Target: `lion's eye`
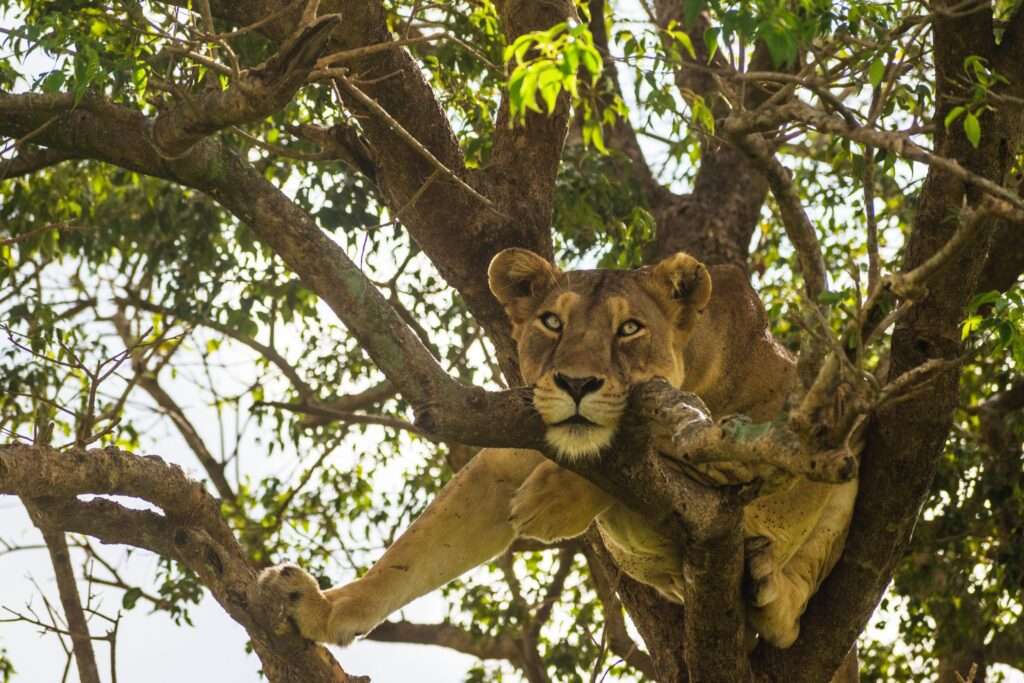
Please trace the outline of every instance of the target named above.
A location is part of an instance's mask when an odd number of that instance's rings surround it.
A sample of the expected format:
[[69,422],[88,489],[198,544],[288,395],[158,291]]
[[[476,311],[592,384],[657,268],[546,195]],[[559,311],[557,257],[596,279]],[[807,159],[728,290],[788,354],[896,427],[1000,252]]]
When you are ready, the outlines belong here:
[[622,323],[617,332],[618,337],[629,337],[635,335],[643,329],[643,325],[635,320],[631,319]]
[[562,322],[556,314],[548,312],[541,315],[539,319],[546,329],[556,332],[560,332],[562,328]]

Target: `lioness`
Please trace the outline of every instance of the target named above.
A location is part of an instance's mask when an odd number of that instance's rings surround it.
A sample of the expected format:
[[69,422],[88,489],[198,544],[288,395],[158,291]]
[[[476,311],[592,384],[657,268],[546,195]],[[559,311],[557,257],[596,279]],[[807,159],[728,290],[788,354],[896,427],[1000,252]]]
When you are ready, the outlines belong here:
[[[796,380],[793,359],[769,334],[763,307],[740,270],[729,265],[710,268],[680,252],[653,266],[631,271],[598,270],[562,272],[534,252],[510,248],[495,256],[489,267],[489,286],[510,317],[524,379],[534,387],[534,404],[547,426],[546,438],[563,458],[593,458],[611,441],[626,404],[629,385],[659,376],[701,397],[715,416],[741,412],[758,421],[773,418]],[[454,477],[419,519],[392,545],[362,579],[321,592],[314,578],[299,568],[286,565],[265,570],[260,585],[289,602],[287,611],[305,638],[344,645],[372,629],[394,611],[504,551],[518,536],[553,541],[582,534],[594,520],[608,549],[623,571],[675,601],[682,600],[680,550],[610,495],[532,450],[484,449]],[[747,619],[761,638],[783,648],[798,638],[800,614],[841,553],[857,489],[856,481],[837,486],[799,479],[745,507],[744,534],[750,540],[747,564],[752,586]]]

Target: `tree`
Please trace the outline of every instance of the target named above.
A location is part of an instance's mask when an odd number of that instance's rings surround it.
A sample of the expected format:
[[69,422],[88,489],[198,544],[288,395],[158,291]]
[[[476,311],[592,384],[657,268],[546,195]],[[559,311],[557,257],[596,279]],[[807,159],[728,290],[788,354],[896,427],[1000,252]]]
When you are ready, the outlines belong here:
[[[622,443],[586,476],[633,501],[671,507],[685,522],[681,496],[720,513],[708,535],[680,535],[692,566],[729,569],[698,572],[685,611],[618,573],[593,536],[549,548],[520,544],[492,565],[502,580],[488,585],[459,580],[445,590],[454,612],[446,624],[385,623],[371,639],[439,644],[499,662],[473,674],[483,681],[510,667],[532,682],[612,675],[663,681],[825,681],[840,666],[886,592],[902,628],[898,645],[862,639],[862,672],[870,680],[954,680],[975,663],[978,682],[998,663],[1024,669],[1024,641],[1019,628],[1024,560],[1014,538],[1024,524],[1020,363],[1024,362],[1024,205],[1019,188],[1024,132],[1024,14],[1015,2],[832,3],[515,0],[451,3],[227,0],[105,2],[3,2],[5,58],[0,59],[0,134],[8,140],[0,166],[3,371],[0,418],[11,444],[0,448],[0,494],[19,496],[47,541],[81,681],[99,680],[65,534],[102,566],[104,555],[88,539],[149,549],[165,560],[157,590],[96,577],[123,588],[126,609],[141,600],[181,616],[205,590],[245,629],[270,681],[349,681],[328,651],[276,631],[272,608],[257,599],[255,573],[272,562],[296,557],[337,584],[373,556],[357,546],[388,543],[478,446],[537,446],[540,429],[516,387],[519,373],[508,323],[486,286],[486,264],[499,249],[516,245],[569,262],[629,268],[679,250],[746,269],[765,300],[776,336],[799,352],[806,408],[850,400],[837,419],[866,413],[858,504],[844,555],[803,616],[800,640],[788,650],[742,648],[741,548],[735,492],[642,477],[642,469],[615,470],[631,450]],[[205,474],[201,483],[158,458],[138,456],[151,421],[134,403],[141,398],[180,433]],[[400,460],[407,472],[397,492],[373,487],[376,474]],[[202,433],[187,396],[220,422],[221,445]],[[266,457],[297,462],[291,478],[257,475]],[[342,447],[357,450],[347,469],[328,465]],[[575,624],[573,637],[548,623],[556,612]],[[139,511],[110,496],[140,497],[156,509]],[[647,649],[631,641],[622,610],[636,626]]]

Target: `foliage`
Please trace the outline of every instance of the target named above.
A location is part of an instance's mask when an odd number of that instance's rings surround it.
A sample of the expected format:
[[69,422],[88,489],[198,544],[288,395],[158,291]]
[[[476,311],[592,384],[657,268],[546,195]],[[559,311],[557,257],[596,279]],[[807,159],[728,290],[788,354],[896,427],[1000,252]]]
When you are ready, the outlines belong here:
[[1,674],[3,683],[8,683],[13,680],[13,677],[16,671],[11,660],[7,658],[5,649],[0,649],[0,676]]

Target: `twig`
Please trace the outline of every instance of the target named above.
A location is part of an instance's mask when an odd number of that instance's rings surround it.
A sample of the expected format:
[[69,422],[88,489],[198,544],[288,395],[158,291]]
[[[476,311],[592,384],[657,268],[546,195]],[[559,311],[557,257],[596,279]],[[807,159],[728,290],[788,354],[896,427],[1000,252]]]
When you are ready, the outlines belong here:
[[900,133],[890,133],[864,127],[853,127],[840,119],[823,113],[801,102],[795,102],[780,108],[796,119],[804,122],[822,131],[842,136],[863,144],[868,144],[888,150],[899,156],[931,165],[983,190],[987,193],[1004,200],[1019,210],[1024,210],[1024,200],[1015,193],[988,179],[964,168],[956,160],[934,154],[917,145]]
[[463,189],[503,220],[512,220],[496,208],[493,202],[469,185],[438,159],[380,105],[352,83],[344,69],[331,70],[335,79],[336,89],[339,82],[359,102],[382,120],[389,128],[414,149],[447,178]]
[[334,153],[326,150],[322,150],[318,152],[308,152],[294,151],[282,146],[264,141],[258,137],[247,132],[239,127],[235,126],[231,128],[235,133],[259,147],[275,155],[300,161],[324,161],[333,160],[337,158]]
[[63,222],[58,222],[56,223],[50,223],[30,230],[20,235],[5,239],[0,241],[0,246],[8,246],[28,240],[51,230],[65,231],[70,232],[70,231],[85,230],[87,226],[73,225]]
[[978,666],[976,662],[972,664],[965,679],[959,672],[954,672],[958,683],[974,683],[975,678],[978,670]]
[[298,11],[298,5],[291,2],[286,2],[283,7],[267,15],[261,19],[251,24],[238,28],[226,33],[217,34],[215,38],[224,39],[234,38],[259,29],[267,24],[280,18],[289,13]]
[[994,228],[992,217],[1017,217],[1018,212],[1013,211],[1003,203],[989,196],[984,199],[978,207],[974,208],[965,207],[961,215],[961,224],[946,243],[921,264],[909,272],[891,274],[886,283],[893,292],[900,296],[911,300],[921,298],[926,292],[925,283],[944,265],[966,247],[974,242],[978,234],[984,229],[990,230]]
[[862,179],[863,183],[865,215],[867,226],[868,275],[868,291],[872,292],[879,286],[880,276],[880,263],[878,237],[878,229],[874,206],[874,167],[872,158],[874,154],[874,148],[870,145],[864,145],[863,150],[863,174]]
[[424,35],[411,38],[406,38],[369,45],[333,53],[320,58],[316,64],[316,69],[310,75],[314,79],[323,77],[322,70],[334,64],[360,58],[381,52],[419,43],[436,41],[447,37],[443,32],[438,34]]
[[336,410],[324,405],[308,405],[269,401],[261,401],[253,404],[253,408],[275,408],[324,417],[347,423],[357,424],[378,425],[407,431],[424,437],[433,441],[434,436],[412,423],[401,419],[387,416]]
[[767,143],[757,137],[749,135],[735,135],[733,140],[754,162],[766,177],[782,214],[784,228],[798,255],[807,295],[812,305],[817,305],[820,296],[827,291],[827,279],[825,263],[814,228],[803,208],[789,172],[773,155]]

